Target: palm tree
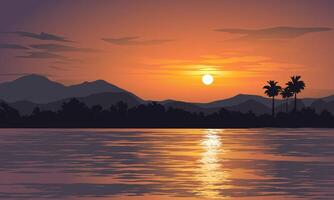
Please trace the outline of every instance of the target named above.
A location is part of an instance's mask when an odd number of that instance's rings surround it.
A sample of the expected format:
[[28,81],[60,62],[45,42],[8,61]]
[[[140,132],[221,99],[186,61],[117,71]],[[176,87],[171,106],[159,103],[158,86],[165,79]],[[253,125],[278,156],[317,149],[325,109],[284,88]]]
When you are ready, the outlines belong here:
[[296,112],[297,108],[297,94],[301,92],[305,87],[305,82],[300,80],[301,76],[292,76],[290,81],[286,84],[290,90],[294,95],[294,112]]
[[279,96],[278,95],[281,90],[281,87],[277,85],[279,83],[277,82],[272,80],[268,80],[270,81],[267,81],[268,85],[266,85],[262,88],[265,89],[265,92],[264,92],[267,96],[272,97],[272,116],[275,116],[275,96]]
[[290,89],[289,87],[286,87],[280,91],[280,95],[282,96],[283,100],[285,100],[286,104],[286,112],[288,112],[288,104],[289,98],[293,96],[293,94]]

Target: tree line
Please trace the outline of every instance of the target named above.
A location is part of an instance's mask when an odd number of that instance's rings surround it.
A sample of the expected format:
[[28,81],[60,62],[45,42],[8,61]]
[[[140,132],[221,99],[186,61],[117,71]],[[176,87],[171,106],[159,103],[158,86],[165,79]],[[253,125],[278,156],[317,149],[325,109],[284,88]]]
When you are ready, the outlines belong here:
[[4,102],[0,103],[0,127],[23,128],[32,128],[36,127],[41,128],[139,128],[143,127],[152,128],[234,128],[261,127],[334,127],[334,117],[330,112],[324,111],[318,114],[312,108],[304,108],[298,111],[292,112],[278,112],[274,118],[271,114],[256,115],[252,112],[244,113],[227,110],[223,108],[214,113],[205,115],[204,113],[192,113],[181,109],[173,108],[166,108],[162,105],[154,102],[146,104],[142,104],[135,107],[129,108],[127,104],[123,102],[119,102],[107,109],[103,109],[100,105],[89,107],[83,103],[74,98],[64,103],[59,111],[42,110],[35,108],[31,114],[27,116],[23,116],[15,109]]

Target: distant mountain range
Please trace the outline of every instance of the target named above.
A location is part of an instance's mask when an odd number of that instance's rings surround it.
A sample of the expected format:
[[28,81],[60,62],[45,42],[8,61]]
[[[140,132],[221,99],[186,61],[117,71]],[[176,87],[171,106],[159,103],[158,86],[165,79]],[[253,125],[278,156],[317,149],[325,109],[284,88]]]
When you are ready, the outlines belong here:
[[[142,99],[130,92],[109,83],[103,80],[99,80],[90,82],[84,82],[80,84],[68,86],[52,81],[45,77],[40,75],[27,75],[10,82],[0,83],[0,99],[8,103],[13,107],[20,111],[21,114],[30,114],[36,106],[43,110],[57,110],[61,108],[62,103],[74,97],[83,102],[89,106],[100,105],[104,108],[108,108],[112,105],[120,101],[126,102],[130,107],[149,102]],[[258,114],[270,113],[272,100],[258,95],[239,94],[233,97],[208,103],[197,103],[172,100],[156,101],[168,108],[170,107],[183,109],[192,112],[202,112],[206,114],[212,113],[222,108],[233,111],[237,111],[245,113],[251,111]],[[306,98],[298,101],[298,108],[309,106],[319,112],[323,110],[328,110],[334,114],[334,95],[322,98]],[[281,111],[285,111],[285,105],[281,99],[276,99],[276,110]],[[292,98],[290,101],[290,109],[293,107]]]
[[24,100],[29,101],[36,103],[48,103],[59,100],[72,97],[84,97],[93,94],[109,92],[114,93],[131,93],[107,82],[103,80],[98,80],[91,82],[84,82],[80,84],[68,86],[52,81],[45,77],[38,75],[33,74],[21,77],[13,81],[0,84],[0,99],[10,102],[20,101]]

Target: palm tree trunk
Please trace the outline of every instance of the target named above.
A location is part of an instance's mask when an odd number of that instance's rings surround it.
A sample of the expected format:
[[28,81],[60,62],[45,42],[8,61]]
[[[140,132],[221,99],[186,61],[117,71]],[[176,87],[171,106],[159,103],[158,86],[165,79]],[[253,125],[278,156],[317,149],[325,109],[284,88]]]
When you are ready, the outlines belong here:
[[294,101],[294,112],[298,111],[297,110],[297,95],[295,92]]
[[274,95],[272,98],[272,115],[274,118],[275,114],[275,106]]
[[288,106],[289,100],[290,99],[286,98],[286,110],[287,114],[289,111]]

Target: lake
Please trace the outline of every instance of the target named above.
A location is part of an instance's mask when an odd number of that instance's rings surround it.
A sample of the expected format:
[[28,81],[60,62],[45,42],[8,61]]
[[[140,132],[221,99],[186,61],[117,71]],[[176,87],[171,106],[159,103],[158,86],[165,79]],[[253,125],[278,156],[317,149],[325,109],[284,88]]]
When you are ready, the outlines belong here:
[[209,199],[334,199],[334,129],[0,129],[0,199],[38,199],[131,200],[186,200]]

